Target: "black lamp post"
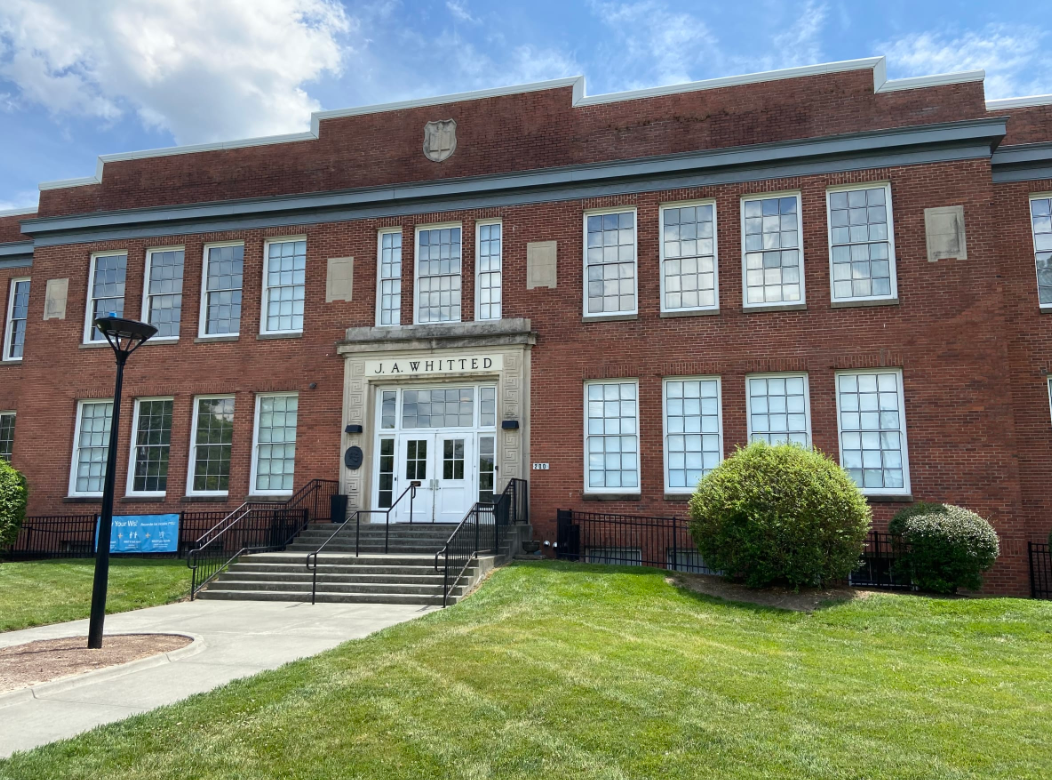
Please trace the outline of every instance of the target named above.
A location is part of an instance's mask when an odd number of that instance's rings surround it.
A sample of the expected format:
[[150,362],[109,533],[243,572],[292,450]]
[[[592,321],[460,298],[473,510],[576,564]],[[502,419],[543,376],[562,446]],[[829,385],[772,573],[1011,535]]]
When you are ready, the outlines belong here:
[[156,333],[158,329],[150,324],[120,318],[113,313],[103,317],[97,318],[94,323],[113,349],[116,356],[117,369],[103,494],[99,524],[89,627],[88,649],[101,649],[102,645],[106,603],[115,481],[119,423],[124,365],[131,353]]

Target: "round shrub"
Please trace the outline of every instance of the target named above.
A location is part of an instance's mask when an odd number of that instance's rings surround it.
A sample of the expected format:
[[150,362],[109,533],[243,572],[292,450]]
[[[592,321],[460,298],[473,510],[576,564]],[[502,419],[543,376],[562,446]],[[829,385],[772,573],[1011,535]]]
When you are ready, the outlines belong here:
[[843,579],[858,566],[871,519],[868,504],[846,471],[820,452],[793,445],[769,445],[760,441],[736,452],[705,477],[690,500],[691,532],[707,565],[753,588],[780,581],[795,587],[820,585],[830,580]]
[[4,459],[0,458],[0,549],[13,543],[17,535],[25,516],[28,493],[27,483],[24,476],[7,463]]
[[960,588],[978,589],[982,586],[981,573],[991,567],[999,555],[999,539],[991,525],[976,513],[958,506],[939,504],[917,504],[899,512],[888,527],[890,533],[901,538],[907,549],[896,564],[899,573],[912,579],[913,584],[922,590],[940,593],[954,593]]

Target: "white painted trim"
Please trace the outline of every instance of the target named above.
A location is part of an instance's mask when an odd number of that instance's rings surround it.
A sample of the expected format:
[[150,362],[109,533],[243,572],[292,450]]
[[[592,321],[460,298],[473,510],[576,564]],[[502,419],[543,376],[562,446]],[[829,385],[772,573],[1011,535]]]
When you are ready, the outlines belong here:
[[880,93],[899,91],[964,83],[981,82],[985,80],[985,70],[976,70],[901,79],[886,81],[881,85],[875,88],[875,92]]
[[[17,428],[17,412],[14,410],[0,410],[0,421],[6,417],[10,417],[15,418],[15,424]],[[14,438],[11,441],[13,449],[14,443]],[[0,695],[0,699],[2,699],[2,695]]]
[[[413,261],[413,324],[439,325],[463,323],[463,285],[464,281],[463,252],[464,235],[463,230],[463,223],[459,221],[451,221],[422,225],[416,225],[414,232]],[[419,319],[419,301],[420,287],[419,282],[420,278],[419,271],[419,238],[421,231],[445,229],[461,228],[461,258],[460,275],[461,291],[460,318],[456,320],[422,323]],[[404,246],[403,248],[403,278],[404,276]]]
[[847,375],[884,374],[890,373],[896,375],[899,410],[899,429],[902,459],[903,481],[903,488],[866,488],[859,486],[860,491],[867,496],[911,496],[911,482],[910,478],[903,375],[901,368],[873,368],[871,369],[851,369],[839,370],[834,373],[834,387],[837,417],[839,463],[843,468],[843,450],[839,382],[841,377]]
[[[212,496],[223,499],[229,495],[229,491],[197,491],[193,489],[195,473],[198,424],[198,409],[200,400],[225,399],[230,399],[234,401],[234,414],[237,414],[237,403],[235,394],[216,394],[212,395],[198,395],[193,397],[191,415],[191,431],[189,444],[187,480],[185,491],[186,496]],[[233,441],[230,448],[232,453],[233,447]]]
[[[185,246],[161,246],[148,248],[145,253],[145,259],[143,279],[143,292],[141,300],[141,321],[149,324],[149,310],[150,296],[149,289],[153,252],[171,252],[180,251],[184,252],[183,275],[183,281],[185,285]],[[150,339],[150,343],[166,342],[177,342],[180,336],[156,336]],[[180,334],[182,330],[182,309],[180,309]]]
[[[660,204],[658,217],[659,223],[659,276],[660,312],[665,313],[671,313],[697,311],[719,311],[719,289],[718,228],[717,203],[715,198],[665,203]],[[684,307],[673,309],[666,309],[664,265],[665,261],[664,218],[665,209],[711,205],[713,210],[713,262],[714,304],[710,306]]]
[[[642,491],[641,413],[640,385],[639,378],[615,378],[584,381],[582,390],[583,394],[583,493],[590,495],[641,495]],[[637,464],[636,468],[637,484],[635,488],[606,488],[594,489],[589,487],[589,454],[588,441],[589,437],[588,426],[589,417],[588,412],[588,388],[593,385],[625,384],[626,383],[634,384],[636,388],[636,441],[637,445],[636,456]]]
[[[402,226],[378,229],[376,242],[377,250],[376,264],[375,307],[375,326],[380,327],[390,328],[401,326],[401,298],[403,291],[404,269],[404,234]],[[401,270],[399,277],[399,297],[398,322],[385,325],[381,324],[382,300],[382,276],[383,250],[382,239],[384,235],[397,235],[401,236],[400,260]]]
[[[600,320],[613,316],[630,316],[638,314],[639,304],[639,271],[638,252],[639,236],[638,213],[637,207],[633,205],[615,207],[588,209],[583,212],[582,225],[582,294],[583,298],[582,307],[582,318],[586,320]],[[613,312],[588,313],[588,217],[593,216],[627,213],[633,213],[634,247],[633,257],[634,269],[634,307],[630,310],[620,310]]]
[[[806,306],[806,286],[805,257],[802,210],[803,212],[802,194],[799,190],[764,193],[757,193],[740,196],[740,231],[742,296],[743,310],[762,309],[779,306]],[[800,299],[795,301],[748,303],[748,293],[746,255],[745,202],[751,200],[763,200],[787,197],[797,197],[797,206],[800,265]],[[769,251],[761,249],[760,252]]]
[[502,316],[494,318],[488,318],[483,321],[497,321],[503,318],[504,304],[504,278],[505,274],[504,257],[504,241],[503,222],[501,218],[489,218],[475,221],[475,257],[474,280],[474,311],[473,320],[482,321],[480,317],[480,242],[481,226],[501,225],[500,250],[501,302],[500,307]]
[[[307,241],[307,235],[299,235],[295,236],[278,236],[264,239],[263,252],[261,294],[261,306],[259,332],[264,335],[291,335],[302,334],[304,328],[287,330],[268,330],[266,326],[268,317],[267,294],[269,289],[267,281],[270,257],[269,249],[272,244],[303,242]],[[304,321],[306,317],[306,306],[304,306]],[[306,278],[303,289],[306,295]]]
[[[292,494],[293,490],[261,490],[256,488],[258,461],[259,442],[258,438],[261,407],[261,399],[269,397],[298,397],[299,393],[295,391],[284,391],[282,392],[269,392],[256,394],[254,417],[249,490],[249,495],[269,495],[284,496]],[[298,446],[298,421],[299,415],[297,411],[297,444]]]
[[988,111],[992,111],[1006,109],[1052,105],[1052,94],[1042,94],[1029,96],[989,100],[986,101],[986,107]]
[[[827,239],[829,274],[830,300],[834,303],[893,300],[897,299],[897,263],[895,245],[891,186],[890,181],[863,182],[829,187],[826,193]],[[882,186],[885,190],[888,233],[890,272],[890,295],[836,298],[835,287],[833,275],[833,250],[831,216],[831,193],[877,188]]]
[[97,261],[100,257],[125,256],[126,260],[125,302],[127,297],[127,262],[128,252],[125,248],[120,250],[111,250],[91,253],[89,265],[88,284],[82,344],[106,344],[105,338],[93,341],[92,336],[93,323],[92,316],[94,309],[93,282]]
[[9,280],[9,289],[8,302],[2,335],[2,349],[0,349],[0,362],[13,363],[22,362],[22,357],[15,358],[10,356],[14,333],[12,326],[13,322],[13,310],[17,285],[22,282],[31,283],[31,277],[14,277]]
[[[240,335],[240,325],[237,333],[207,334],[207,298],[208,292],[207,288],[209,255],[209,249],[219,247],[245,245],[243,240],[206,243],[203,247],[202,273],[200,287],[199,315],[197,339],[223,339]],[[242,285],[242,318],[244,313],[244,289]],[[244,265],[243,267],[243,282],[244,284]]]
[[94,398],[78,400],[75,421],[74,433],[68,489],[68,495],[72,497],[77,496],[102,498],[103,491],[93,493],[76,491],[77,469],[79,459],[80,429],[83,407],[89,404],[113,404],[113,398]]
[[747,445],[752,443],[753,432],[752,427],[751,396],[749,383],[751,379],[794,378],[803,378],[806,429],[809,448],[813,446],[812,423],[810,410],[809,377],[808,372],[766,372],[745,374],[745,391],[747,426]]
[[15,216],[21,216],[35,214],[38,212],[38,207],[34,206],[35,207],[24,207],[4,210],[0,210],[0,218]]
[[1032,254],[1034,266],[1036,290],[1039,304],[1039,310],[1052,310],[1052,302],[1048,303],[1042,304],[1040,300],[1040,283],[1036,263],[1038,251],[1036,247],[1036,235],[1034,231],[1033,220],[1032,202],[1035,200],[1052,199],[1052,192],[1044,192],[1042,193],[1030,193],[1028,196],[1028,212],[1027,217],[1030,224],[1030,233],[1032,241]]
[[[670,376],[662,378],[662,439],[664,478],[664,493],[669,494],[679,494],[690,495],[694,493],[695,487],[670,487],[668,455],[669,457],[668,440],[669,434],[667,424],[668,419],[667,406],[667,384],[671,381],[715,381],[717,392],[717,413],[720,462],[725,459],[723,429],[722,381],[720,375],[703,375],[699,376]],[[703,431],[700,435],[706,435]]]
[[[172,401],[174,410],[174,396],[158,396],[156,397],[143,397],[134,399],[132,424],[130,438],[130,451],[126,481],[126,496],[143,497],[166,497],[166,491],[134,491],[134,477],[137,464],[137,435],[140,416],[140,404],[145,401]],[[169,457],[171,453],[171,437],[169,443]]]
[[1050,412],[1052,412],[1052,376],[1049,376],[1046,381],[1049,396],[1050,408]]

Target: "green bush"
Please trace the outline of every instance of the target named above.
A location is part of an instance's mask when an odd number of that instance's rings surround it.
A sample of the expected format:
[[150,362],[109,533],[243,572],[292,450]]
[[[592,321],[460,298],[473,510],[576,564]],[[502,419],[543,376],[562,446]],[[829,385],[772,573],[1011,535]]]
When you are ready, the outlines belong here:
[[794,587],[820,585],[830,580],[846,578],[858,565],[871,518],[867,501],[843,468],[819,452],[793,445],[769,445],[760,441],[737,451],[704,478],[690,500],[691,532],[707,565],[753,588],[784,581]]
[[895,565],[902,576],[911,578],[914,585],[923,590],[939,593],[954,593],[960,588],[979,589],[982,584],[981,573],[991,567],[999,555],[999,539],[991,525],[976,513],[958,506],[939,504],[919,503],[900,511],[889,524],[889,533],[899,537],[907,545],[906,551]]
[[0,457],[0,549],[13,543],[17,535],[25,516],[28,493],[26,478]]

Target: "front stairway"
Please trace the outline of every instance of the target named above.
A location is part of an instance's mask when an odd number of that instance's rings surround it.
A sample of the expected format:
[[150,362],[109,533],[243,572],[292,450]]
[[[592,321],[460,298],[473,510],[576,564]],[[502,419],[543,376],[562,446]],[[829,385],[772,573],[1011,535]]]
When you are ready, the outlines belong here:
[[[391,524],[389,530],[382,524],[360,525],[359,555],[355,556],[356,530],[353,524],[343,529],[318,557],[316,601],[333,603],[376,603],[442,606],[444,577],[441,558],[436,572],[435,556],[456,527],[453,523]],[[310,601],[314,574],[306,565],[306,558],[333,534],[338,527],[330,522],[309,526],[283,551],[244,555],[199,593],[197,598],[247,600]],[[472,561],[460,582],[449,594],[449,604],[456,603],[494,563],[497,556],[483,555]]]

